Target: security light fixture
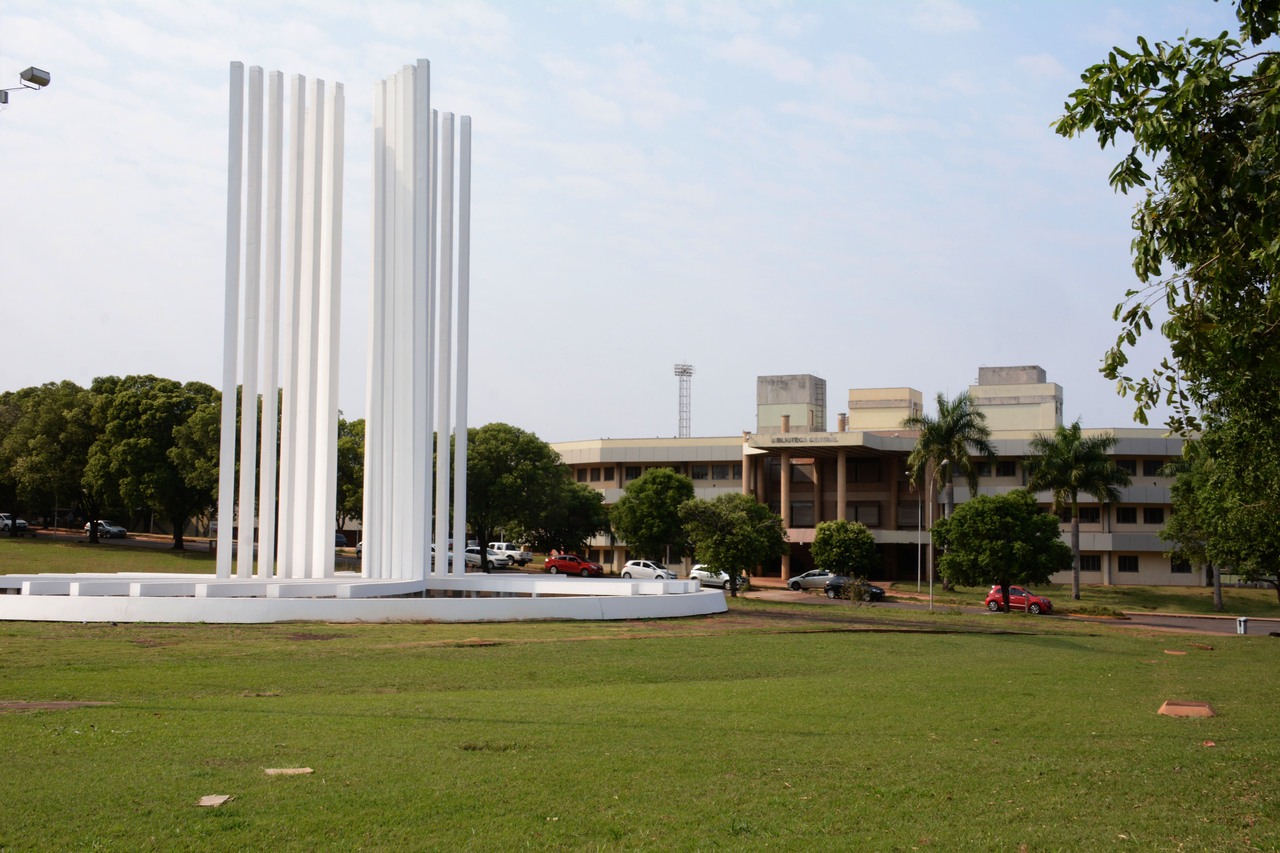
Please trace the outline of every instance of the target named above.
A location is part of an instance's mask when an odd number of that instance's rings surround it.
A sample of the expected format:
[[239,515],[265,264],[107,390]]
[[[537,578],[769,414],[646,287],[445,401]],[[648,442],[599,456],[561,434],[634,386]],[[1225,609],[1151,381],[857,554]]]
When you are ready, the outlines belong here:
[[38,90],[48,86],[52,80],[49,72],[32,66],[20,72],[19,76],[23,86],[0,89],[0,105],[8,104],[8,95],[9,91],[16,91],[20,89],[27,89]]

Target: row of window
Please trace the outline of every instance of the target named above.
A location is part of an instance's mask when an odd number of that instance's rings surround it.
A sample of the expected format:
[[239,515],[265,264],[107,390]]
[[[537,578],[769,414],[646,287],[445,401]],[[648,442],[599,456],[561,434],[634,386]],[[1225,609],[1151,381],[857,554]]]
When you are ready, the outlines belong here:
[[[724,464],[695,464],[690,466],[691,480],[742,480],[742,463],[726,463]],[[576,478],[578,482],[614,482],[616,475],[616,466],[607,466],[603,467],[583,467],[576,470]],[[640,478],[643,472],[642,466],[624,466],[623,476],[626,482]]]
[[[1119,573],[1137,573],[1139,569],[1139,557],[1135,555],[1126,555],[1122,554],[1116,556],[1116,568]],[[1095,554],[1081,554],[1080,559],[1080,572],[1101,572],[1101,555]],[[1188,574],[1193,571],[1189,561],[1176,559],[1171,562],[1170,573]]]
[[[983,461],[977,463],[979,477],[991,477],[994,470],[994,476],[1007,478],[1016,476],[1016,460],[999,460],[994,463]],[[1141,459],[1142,476],[1147,477],[1161,477],[1168,460],[1158,459]],[[1138,476],[1138,459],[1116,459],[1115,463],[1117,467],[1131,476]]]
[[[1115,511],[1115,524],[1138,524],[1138,507],[1130,506],[1116,506]],[[1142,523],[1149,525],[1163,525],[1165,518],[1165,511],[1163,507],[1156,506],[1142,507]],[[1097,506],[1082,506],[1078,508],[1079,521],[1085,524],[1100,523],[1101,517],[1101,508]],[[1064,523],[1070,522],[1071,518],[1070,508],[1063,508],[1059,513],[1060,520]]]

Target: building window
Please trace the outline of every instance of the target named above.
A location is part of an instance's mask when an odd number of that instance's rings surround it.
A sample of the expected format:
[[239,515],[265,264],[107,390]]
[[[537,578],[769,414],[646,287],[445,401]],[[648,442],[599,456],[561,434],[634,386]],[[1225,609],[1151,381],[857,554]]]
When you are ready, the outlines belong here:
[[732,465],[732,478],[734,479],[741,480],[743,476],[743,468],[741,463],[736,463]]
[[577,481],[583,483],[587,482],[588,472],[587,468],[578,468],[577,471]]
[[1101,559],[1100,555],[1094,554],[1082,554],[1080,557],[1080,568],[1081,572],[1101,572]]
[[1133,459],[1119,459],[1114,462],[1118,468],[1131,476],[1136,476],[1137,472],[1137,462]]
[[919,504],[915,503],[906,504],[901,502],[898,506],[898,511],[897,516],[899,529],[916,529],[920,522],[920,509]]
[[791,527],[813,527],[815,524],[814,513],[814,505],[812,501],[793,501],[791,504]]
[[986,478],[992,476],[992,466],[990,462],[983,461],[977,463],[977,475],[982,478]]
[[1130,506],[1122,506],[1116,508],[1116,524],[1137,524],[1137,508]]
[[693,464],[691,470],[691,478],[694,480],[706,480],[708,477],[708,466],[704,464]]
[[849,481],[860,483],[876,483],[881,482],[881,466],[879,460],[874,459],[864,460],[853,460],[848,467]]
[[880,513],[880,506],[878,502],[872,503],[860,503],[852,505],[848,514],[849,520],[859,522],[870,528],[877,528],[881,526]]
[[1139,558],[1135,555],[1119,555],[1117,560],[1118,566],[1119,573],[1137,573],[1139,569]]
[[604,481],[610,482],[614,481],[616,468],[613,466],[602,468],[602,477]]
[[1143,462],[1143,475],[1149,477],[1153,477],[1162,476],[1161,472],[1165,464],[1164,460],[1156,459],[1145,459]]
[[726,480],[730,478],[730,466],[727,464],[717,464],[711,466],[712,470],[712,479],[717,480]]
[[1171,573],[1185,574],[1189,574],[1193,571],[1190,562],[1184,558],[1176,558],[1171,561]]
[[1099,523],[1101,518],[1100,507],[1096,506],[1082,506],[1078,508],[1078,517],[1081,523],[1091,523],[1089,524]]
[[1163,507],[1143,507],[1143,520],[1145,524],[1155,525],[1164,523],[1164,511]]
[[793,464],[791,467],[791,476],[790,478],[792,483],[810,483],[814,482],[813,464]]
[[590,478],[591,482],[601,482],[601,468],[591,468]]
[[769,483],[779,483],[781,479],[781,460],[777,457],[767,457],[765,467]]
[[996,476],[1006,478],[1016,476],[1016,462],[1011,460],[1004,460],[996,462]]
[[624,476],[627,481],[638,479],[641,475],[641,466],[625,466],[624,471]]

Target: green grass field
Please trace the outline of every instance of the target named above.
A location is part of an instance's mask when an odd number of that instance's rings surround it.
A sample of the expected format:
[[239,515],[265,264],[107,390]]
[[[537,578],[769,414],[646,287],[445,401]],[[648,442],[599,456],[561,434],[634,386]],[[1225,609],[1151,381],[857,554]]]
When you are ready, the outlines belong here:
[[[1279,697],[1275,638],[1173,634],[1070,620],[737,600],[725,615],[693,619],[608,623],[209,626],[0,623],[0,702],[93,701],[111,704],[60,710],[0,709],[0,850],[505,850],[517,848],[588,850],[1098,850],[1280,850],[1280,743],[1271,732]],[[1168,718],[1155,713],[1167,698],[1211,702],[1219,715],[1210,719]],[[263,770],[306,766],[312,775],[273,778]],[[195,806],[209,793],[234,796],[218,809]]]

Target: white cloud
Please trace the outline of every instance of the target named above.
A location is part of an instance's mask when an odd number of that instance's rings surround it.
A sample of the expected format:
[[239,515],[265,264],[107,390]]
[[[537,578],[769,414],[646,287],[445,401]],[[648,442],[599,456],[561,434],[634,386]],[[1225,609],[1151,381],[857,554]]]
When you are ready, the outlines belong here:
[[906,16],[907,24],[917,30],[933,34],[945,34],[978,30],[979,22],[976,12],[954,0],[919,0]]
[[777,80],[795,83],[805,82],[811,79],[814,71],[812,63],[802,56],[752,35],[738,35],[726,41],[717,44],[709,51],[717,57],[742,66],[765,72]]
[[1045,53],[1032,55],[1020,56],[1015,59],[1016,68],[1023,73],[1045,78],[1056,79],[1068,77],[1068,73],[1061,63],[1052,55]]

